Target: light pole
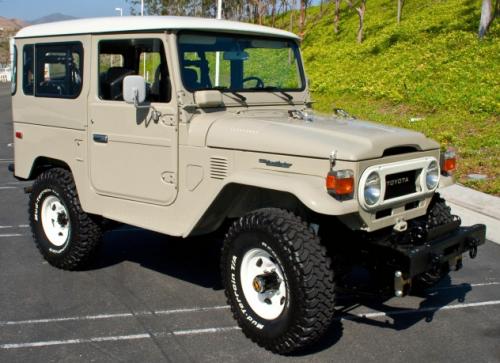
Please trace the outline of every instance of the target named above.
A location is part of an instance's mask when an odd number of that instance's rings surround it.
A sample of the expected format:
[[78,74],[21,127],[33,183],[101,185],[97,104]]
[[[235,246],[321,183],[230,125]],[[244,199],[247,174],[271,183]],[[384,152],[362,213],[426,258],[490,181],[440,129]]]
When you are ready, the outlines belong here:
[[[215,78],[215,86],[219,86],[220,76],[219,77],[220,69],[220,52],[216,51]],[[217,0],[217,13],[216,17],[219,21],[222,17],[222,0]]]
[[[143,75],[146,80],[147,80],[146,69],[146,63],[147,55],[145,51],[144,55],[143,64]],[[144,16],[144,0],[141,0],[141,16]]]
[[119,12],[120,16],[123,16],[123,8],[119,7],[115,8],[115,11]]

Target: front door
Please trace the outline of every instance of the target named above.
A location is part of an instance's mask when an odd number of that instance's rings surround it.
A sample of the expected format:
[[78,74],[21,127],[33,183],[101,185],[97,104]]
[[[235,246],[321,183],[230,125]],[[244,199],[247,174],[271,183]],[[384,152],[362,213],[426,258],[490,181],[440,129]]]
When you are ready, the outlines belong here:
[[[177,108],[172,92],[166,55],[168,51],[163,35],[145,34],[131,37],[115,35],[93,37],[93,50],[94,57],[91,69],[99,78],[93,85],[89,98],[89,163],[92,186],[98,194],[160,205],[169,205],[175,200],[177,193],[177,165],[178,161]],[[147,87],[146,108],[138,108],[123,101],[123,79],[129,75],[141,75],[146,79]]]

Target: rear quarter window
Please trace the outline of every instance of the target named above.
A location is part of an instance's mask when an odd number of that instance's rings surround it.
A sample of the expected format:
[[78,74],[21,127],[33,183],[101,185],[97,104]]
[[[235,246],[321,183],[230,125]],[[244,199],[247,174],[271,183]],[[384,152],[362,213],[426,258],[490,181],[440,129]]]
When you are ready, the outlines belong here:
[[35,96],[40,97],[65,98],[74,98],[78,97],[82,89],[83,75],[83,48],[81,43],[57,43],[53,44],[46,44],[36,45]]

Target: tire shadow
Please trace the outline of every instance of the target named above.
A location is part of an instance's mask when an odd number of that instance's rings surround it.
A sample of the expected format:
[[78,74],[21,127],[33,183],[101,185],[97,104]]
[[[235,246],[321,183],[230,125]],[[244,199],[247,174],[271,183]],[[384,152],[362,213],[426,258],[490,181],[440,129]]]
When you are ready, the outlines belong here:
[[204,287],[216,290],[221,290],[222,286],[219,269],[220,257],[223,236],[217,233],[200,237],[193,237],[185,239],[167,236],[162,234],[127,226],[123,226],[105,233],[103,242],[85,270],[95,270],[108,268],[126,261],[135,263],[145,268]]

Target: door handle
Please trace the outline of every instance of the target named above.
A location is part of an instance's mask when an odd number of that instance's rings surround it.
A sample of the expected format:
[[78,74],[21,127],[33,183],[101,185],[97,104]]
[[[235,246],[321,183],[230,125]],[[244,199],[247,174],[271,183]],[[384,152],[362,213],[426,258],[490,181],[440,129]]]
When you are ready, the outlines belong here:
[[94,142],[99,143],[108,143],[108,137],[107,135],[99,134],[93,134],[93,138]]

